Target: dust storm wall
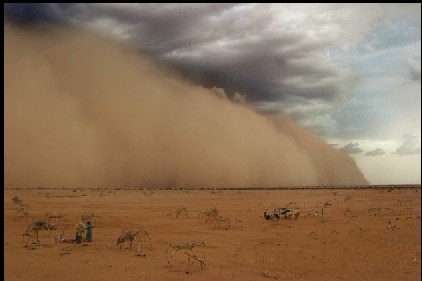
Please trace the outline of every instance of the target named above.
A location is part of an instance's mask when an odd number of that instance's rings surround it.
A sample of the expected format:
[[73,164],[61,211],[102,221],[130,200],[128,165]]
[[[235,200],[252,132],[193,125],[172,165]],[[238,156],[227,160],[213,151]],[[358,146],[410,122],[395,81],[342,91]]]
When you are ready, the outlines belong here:
[[4,116],[5,186],[23,187],[116,186],[183,186],[224,187],[300,185],[332,185],[367,184],[366,180],[352,159],[287,119],[274,120],[258,114],[247,105],[236,103],[216,95],[214,91],[189,83],[167,69],[157,66],[150,60],[129,49],[78,31],[61,28],[39,28],[28,30],[6,25],[4,41]]

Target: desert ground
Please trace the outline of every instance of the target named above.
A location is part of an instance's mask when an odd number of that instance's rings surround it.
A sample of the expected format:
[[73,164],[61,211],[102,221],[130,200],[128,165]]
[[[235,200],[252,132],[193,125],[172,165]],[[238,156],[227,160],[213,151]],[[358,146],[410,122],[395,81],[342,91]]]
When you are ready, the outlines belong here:
[[[358,280],[421,280],[421,198],[420,185],[415,188],[397,189],[364,189],[242,190],[152,190],[111,188],[107,189],[18,189],[4,188],[4,276],[5,280],[183,280]],[[28,246],[24,248],[27,237],[22,235],[30,222],[45,218],[47,212],[52,216],[63,217],[48,219],[57,226],[50,237],[55,237],[64,229],[64,239],[75,239],[74,225],[81,221],[82,214],[94,214],[93,242],[53,244],[46,231],[39,231],[40,246],[30,239]],[[132,247],[117,247],[116,241],[123,228],[147,231],[152,246],[146,243],[139,246],[135,241]],[[272,211],[276,207],[287,207],[300,213],[298,219],[264,220],[264,210]],[[230,224],[204,220],[201,213],[216,207],[220,216],[229,218]],[[182,245],[188,243],[199,243],[191,250],[170,251],[166,254],[169,245]],[[182,212],[176,217],[179,207],[185,207],[189,214]],[[16,195],[22,202],[16,203],[12,200]],[[194,254],[189,263],[187,253]]]

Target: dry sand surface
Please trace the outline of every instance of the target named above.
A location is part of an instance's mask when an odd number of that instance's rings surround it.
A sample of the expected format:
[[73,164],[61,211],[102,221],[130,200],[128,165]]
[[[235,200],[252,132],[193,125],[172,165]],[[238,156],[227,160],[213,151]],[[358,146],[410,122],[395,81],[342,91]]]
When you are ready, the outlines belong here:
[[[113,189],[109,190],[77,189],[43,189],[21,190],[6,189],[4,193],[4,276],[6,280],[205,280],[392,280],[421,280],[421,217],[420,185],[418,189],[370,190],[226,190],[153,190],[150,194],[140,190]],[[42,218],[46,212],[67,214],[65,218],[55,222],[60,226],[67,225],[64,238],[74,238],[74,227],[83,213],[93,212],[97,215],[92,243],[73,244],[59,243],[53,246],[46,233],[40,232],[41,247],[31,244],[25,248],[21,235],[32,219]],[[138,255],[137,244],[130,249],[119,249],[116,245],[116,240],[124,227],[147,230],[151,239],[152,247],[142,246]],[[189,264],[186,256],[181,250],[169,258],[171,266],[167,263],[166,250],[169,244],[178,244],[202,241],[206,246],[198,246],[193,249],[198,258],[204,258],[206,264],[202,270],[199,261]],[[263,214],[266,208],[272,210],[274,206],[290,208],[302,212],[297,220],[265,221]],[[216,207],[221,215],[230,218],[230,226],[228,230],[211,222],[203,223],[198,213]],[[17,214],[17,205],[11,200],[15,195],[30,207],[28,218]],[[181,206],[187,207],[189,217],[181,215],[176,219],[176,209]],[[323,217],[314,215],[324,207]]]

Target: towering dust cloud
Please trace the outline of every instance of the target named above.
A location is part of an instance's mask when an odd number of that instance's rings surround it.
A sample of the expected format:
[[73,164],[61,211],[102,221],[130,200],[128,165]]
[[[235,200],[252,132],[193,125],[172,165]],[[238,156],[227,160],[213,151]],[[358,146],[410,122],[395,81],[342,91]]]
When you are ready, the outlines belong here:
[[367,184],[366,180],[351,158],[333,148],[288,120],[272,120],[258,114],[246,105],[232,102],[215,94],[212,90],[192,85],[135,53],[109,42],[70,30],[52,29],[24,30],[5,24],[5,49],[4,127],[5,139],[5,186],[22,187],[52,187],[175,186],[229,187],[258,186]]

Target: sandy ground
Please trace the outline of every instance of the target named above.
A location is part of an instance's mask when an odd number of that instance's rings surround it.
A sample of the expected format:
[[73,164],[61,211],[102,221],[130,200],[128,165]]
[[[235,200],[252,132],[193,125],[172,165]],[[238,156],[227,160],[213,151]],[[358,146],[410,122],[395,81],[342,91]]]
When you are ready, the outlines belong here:
[[[35,189],[31,190],[14,190],[6,189],[4,195],[4,276],[6,280],[242,280],[421,280],[421,204],[420,189],[384,190],[249,190],[245,191],[229,190],[154,190],[150,195],[141,190],[104,190],[101,197],[99,190],[79,189],[75,191],[62,189],[56,190]],[[44,231],[40,233],[41,247],[31,243],[25,249],[21,234],[32,219],[41,218],[46,212],[66,214],[66,218],[55,222],[59,227],[66,226],[64,237],[75,238],[73,229],[83,213],[94,212],[97,216],[92,243],[75,244],[57,243],[54,247]],[[152,248],[143,245],[138,253],[136,245],[130,249],[119,249],[116,245],[116,240],[124,227],[147,230],[152,242]],[[194,253],[206,263],[203,269],[197,261],[188,265],[187,257],[181,250],[169,259],[171,266],[167,263],[166,252],[167,245],[204,241],[205,246],[194,247]],[[263,216],[266,207],[271,210],[276,206],[282,207],[287,206],[302,213],[297,220],[266,221]],[[231,227],[227,230],[212,223],[203,223],[198,213],[216,207],[222,216],[230,218]],[[19,216],[12,199],[15,195],[31,208],[29,217]],[[182,205],[189,211],[188,219],[182,215],[176,219],[176,209]],[[324,207],[323,217],[314,215]]]

